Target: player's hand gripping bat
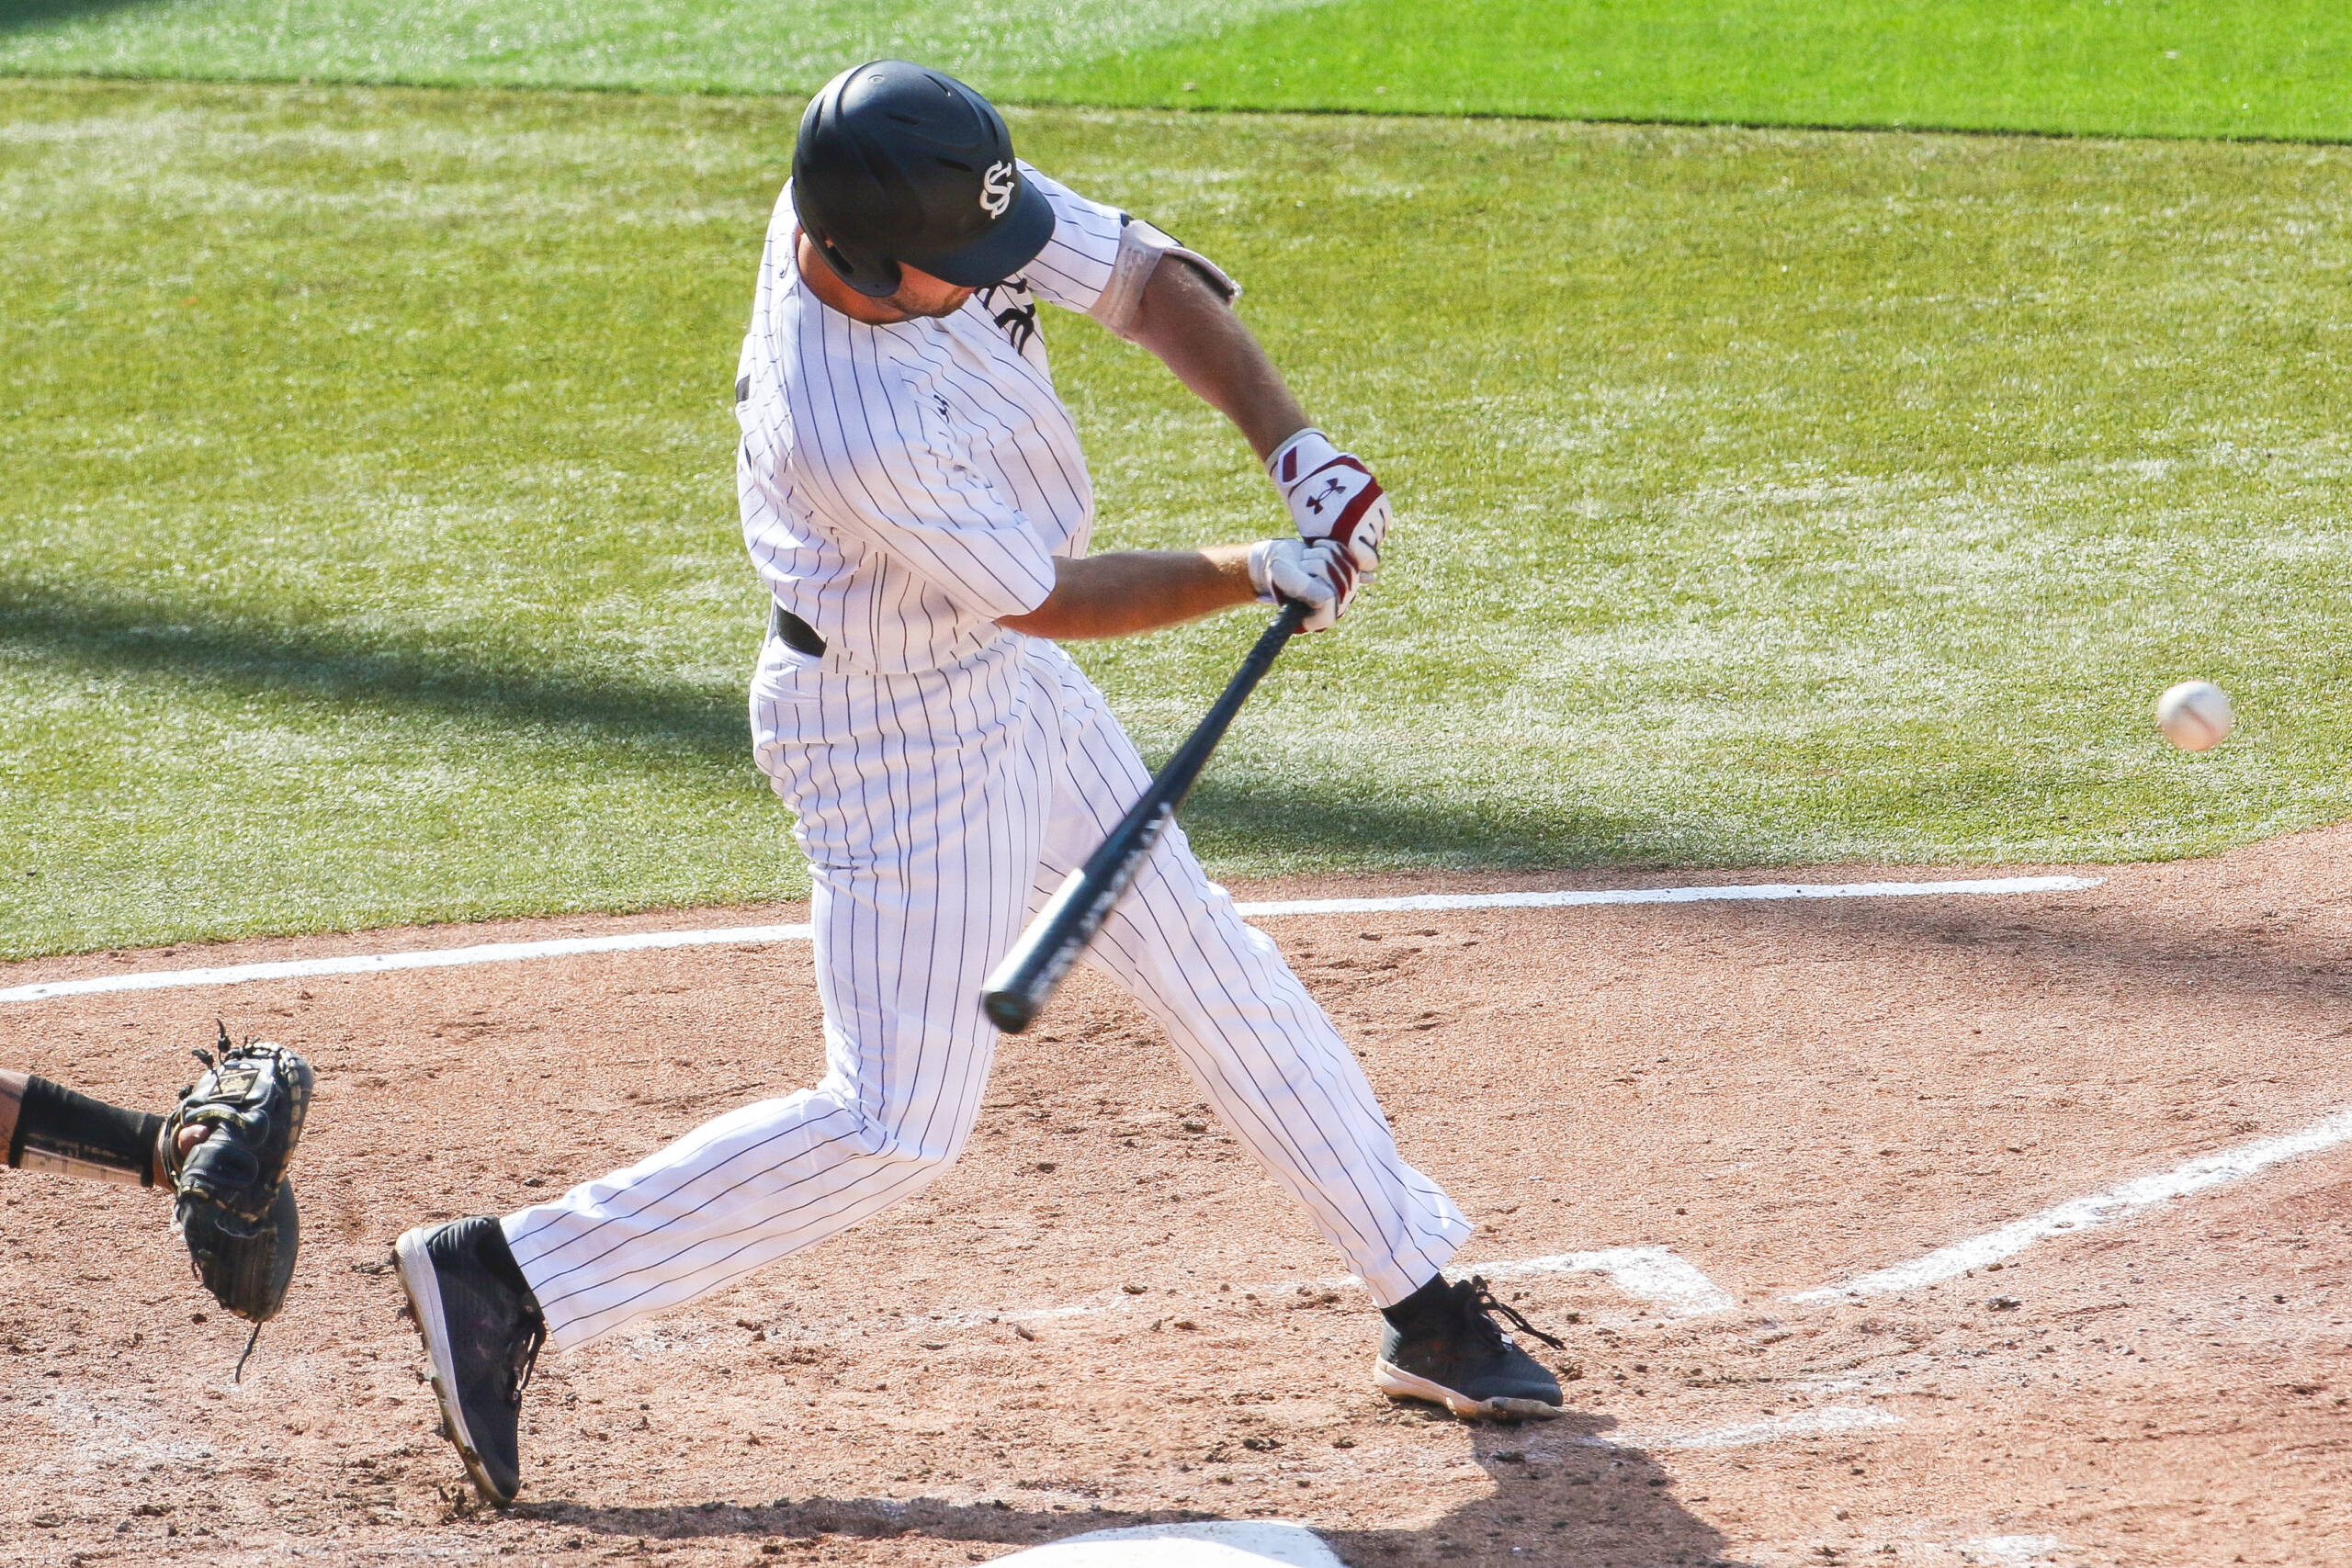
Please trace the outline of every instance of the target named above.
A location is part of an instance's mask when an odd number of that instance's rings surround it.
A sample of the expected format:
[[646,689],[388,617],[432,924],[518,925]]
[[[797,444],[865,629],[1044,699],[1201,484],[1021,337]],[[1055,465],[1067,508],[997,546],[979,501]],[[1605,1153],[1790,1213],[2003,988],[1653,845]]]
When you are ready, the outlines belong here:
[[1292,600],[1261,637],[1208,713],[1088,860],[1069,875],[984,984],[982,1005],[991,1022],[1007,1034],[1024,1031],[1099,931],[1205,765],[1234,717],[1283,647],[1310,614],[1308,606]]

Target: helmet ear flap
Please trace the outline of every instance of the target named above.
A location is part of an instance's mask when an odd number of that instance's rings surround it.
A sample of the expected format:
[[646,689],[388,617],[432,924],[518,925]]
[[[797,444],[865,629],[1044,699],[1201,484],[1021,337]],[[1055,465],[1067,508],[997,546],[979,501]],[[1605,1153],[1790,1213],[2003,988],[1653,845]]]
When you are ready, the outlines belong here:
[[862,265],[827,235],[810,232],[808,236],[820,256],[838,277],[855,291],[871,298],[886,299],[898,293],[904,276],[896,262],[876,258],[866,265]]

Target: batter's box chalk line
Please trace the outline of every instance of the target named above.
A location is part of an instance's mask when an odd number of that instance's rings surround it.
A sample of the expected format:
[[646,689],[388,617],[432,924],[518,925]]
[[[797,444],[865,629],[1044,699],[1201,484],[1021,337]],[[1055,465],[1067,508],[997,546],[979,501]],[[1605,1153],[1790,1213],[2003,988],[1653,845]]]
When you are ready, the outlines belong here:
[[[2067,1202],[1896,1266],[1793,1294],[1787,1300],[1797,1304],[1826,1303],[1898,1292],[1946,1280],[2015,1255],[2041,1240],[2102,1226],[2218,1185],[2253,1176],[2273,1165],[2352,1144],[2352,1107],[2301,1131],[2198,1157],[2168,1171],[2136,1179],[2111,1190]],[[1668,1317],[1694,1317],[1734,1310],[1740,1301],[1670,1249],[1657,1247],[1627,1247],[1510,1260],[1453,1264],[1449,1271],[1459,1278],[1476,1274],[1496,1282],[1578,1272],[1600,1273],[1625,1295],[1657,1308]],[[993,1320],[1042,1322],[1136,1308],[1124,1297],[1104,1302],[1012,1311],[996,1314],[959,1314],[952,1320],[961,1325]],[[1313,1281],[1314,1288],[1361,1287],[1362,1280],[1347,1276]],[[1280,1294],[1285,1285],[1260,1285],[1261,1293]]]
[[2008,1535],[1964,1540],[1954,1546],[1964,1562],[1996,1565],[1999,1568],[2037,1568],[2061,1547],[2059,1538],[2050,1535]]
[[[0,1002],[31,1002],[93,994],[224,986],[268,980],[367,975],[571,956],[723,945],[763,945],[811,940],[812,926],[799,923],[658,931],[137,973],[43,982],[0,988]],[[1607,890],[1443,895],[1242,903],[1236,907],[1246,919],[1311,915],[1583,907],[1588,906],[2010,895],[2084,889],[2098,886],[2101,879],[2071,875],[1986,879],[1838,884],[1765,884]]]
[[2212,1187],[2250,1177],[2270,1166],[2332,1149],[2352,1141],[2352,1108],[2346,1108],[2301,1131],[2198,1157],[2167,1171],[2140,1178],[2106,1191],[2066,1202],[1895,1266],[1798,1293],[1788,1299],[1798,1303],[1826,1303],[1890,1294],[1939,1283],[2011,1257],[2045,1238],[2074,1234],[2113,1223]]

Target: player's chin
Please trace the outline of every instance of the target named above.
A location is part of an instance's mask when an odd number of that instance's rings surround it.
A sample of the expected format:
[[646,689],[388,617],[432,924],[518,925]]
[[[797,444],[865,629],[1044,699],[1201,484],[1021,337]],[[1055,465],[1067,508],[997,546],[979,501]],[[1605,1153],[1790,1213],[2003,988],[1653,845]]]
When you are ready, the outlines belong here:
[[[889,299],[888,303],[907,320],[944,318],[958,312],[977,291],[974,288],[945,287],[940,292],[902,290]],[[935,284],[938,280],[926,280]]]

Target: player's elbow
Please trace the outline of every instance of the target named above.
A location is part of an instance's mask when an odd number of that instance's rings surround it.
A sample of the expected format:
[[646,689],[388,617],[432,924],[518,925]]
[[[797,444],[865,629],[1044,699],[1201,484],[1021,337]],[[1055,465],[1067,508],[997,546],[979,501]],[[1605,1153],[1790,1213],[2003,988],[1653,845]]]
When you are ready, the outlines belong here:
[[1050,639],[1061,639],[1072,635],[1066,625],[1067,614],[1055,606],[1050,599],[1036,609],[1019,615],[1000,617],[997,624],[1004,628],[1028,636]]
[[1093,618],[1091,598],[1084,590],[1084,570],[1069,559],[1057,558],[1054,562],[1055,582],[1046,598],[1033,608],[1018,614],[998,617],[997,625],[1023,635],[1057,640],[1099,635],[1087,629]]
[[1021,615],[1001,618],[998,625],[1023,635],[1057,641],[1087,639],[1120,635],[1124,627],[1106,624],[1096,607],[1049,600],[1035,610]]

